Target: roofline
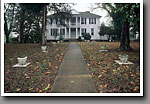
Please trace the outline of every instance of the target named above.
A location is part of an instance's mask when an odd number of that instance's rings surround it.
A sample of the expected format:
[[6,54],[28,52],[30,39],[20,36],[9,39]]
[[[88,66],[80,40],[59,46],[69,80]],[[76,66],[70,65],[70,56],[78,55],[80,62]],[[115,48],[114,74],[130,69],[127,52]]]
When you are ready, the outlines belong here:
[[[73,16],[76,15],[81,15],[82,17],[82,13],[87,13],[89,13],[98,17],[101,18],[102,16],[92,13],[88,11],[88,12],[87,11],[83,12],[79,12],[74,9],[71,10],[74,10],[79,13],[81,14],[72,14]],[[56,14],[50,14],[52,15],[48,15],[48,17],[55,15]]]
[[81,13],[89,13],[93,15],[95,15],[101,18],[102,16],[89,12],[85,11],[87,12],[78,12]]

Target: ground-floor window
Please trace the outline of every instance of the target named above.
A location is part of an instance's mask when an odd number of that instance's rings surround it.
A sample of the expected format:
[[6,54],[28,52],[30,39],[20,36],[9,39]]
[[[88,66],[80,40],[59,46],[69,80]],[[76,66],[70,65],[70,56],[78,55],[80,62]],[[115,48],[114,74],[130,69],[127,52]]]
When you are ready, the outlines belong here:
[[62,28],[60,30],[60,35],[65,35],[65,30],[66,29]]
[[81,31],[82,36],[85,32],[86,34],[86,28],[82,28]]
[[94,28],[91,28],[91,35],[94,35]]
[[51,31],[51,36],[58,36],[58,29],[56,28],[52,28]]

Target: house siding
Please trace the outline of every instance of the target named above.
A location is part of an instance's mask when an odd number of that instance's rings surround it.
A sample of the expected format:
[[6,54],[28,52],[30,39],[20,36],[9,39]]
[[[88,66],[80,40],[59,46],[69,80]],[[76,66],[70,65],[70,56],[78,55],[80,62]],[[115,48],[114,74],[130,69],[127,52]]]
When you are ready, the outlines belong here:
[[[48,31],[46,32],[47,40],[57,40],[59,39],[59,35],[56,39],[55,37],[51,35],[51,29],[55,29],[57,28],[59,33],[60,33],[60,29],[65,29],[64,39],[66,40],[69,39],[76,39],[80,36],[82,36],[81,34],[81,30],[82,28],[86,28],[86,33],[90,33],[91,37],[91,40],[99,40],[100,38],[99,33],[98,35],[99,31],[100,21],[100,15],[99,17],[97,16],[94,17],[94,15],[92,14],[88,14],[92,16],[92,19],[93,18],[96,18],[96,24],[89,24],[89,19],[90,17],[83,17],[81,14],[81,17],[78,13],[78,15],[73,15],[73,17],[74,17],[76,21],[75,24],[71,25],[71,21],[70,19],[68,24],[67,21],[65,21],[68,25],[68,27],[63,26],[59,26],[55,24],[56,22],[55,23],[53,19],[53,24],[49,23],[47,23],[47,27],[46,27]],[[81,24],[81,18],[86,18],[86,24]],[[94,30],[94,35],[91,35],[91,28],[95,29]],[[51,21],[50,19],[47,21]],[[79,20],[80,17],[80,22]]]

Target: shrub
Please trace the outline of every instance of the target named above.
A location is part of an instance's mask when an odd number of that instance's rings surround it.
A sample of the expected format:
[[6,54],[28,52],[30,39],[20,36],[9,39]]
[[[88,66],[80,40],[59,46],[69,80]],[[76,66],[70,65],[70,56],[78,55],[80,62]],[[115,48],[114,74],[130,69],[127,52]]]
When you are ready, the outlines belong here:
[[64,40],[63,36],[61,34],[59,37],[59,40]]
[[82,39],[80,35],[77,40],[80,42],[82,41]]
[[88,33],[83,33],[82,37],[86,40],[90,40],[91,39],[91,35]]

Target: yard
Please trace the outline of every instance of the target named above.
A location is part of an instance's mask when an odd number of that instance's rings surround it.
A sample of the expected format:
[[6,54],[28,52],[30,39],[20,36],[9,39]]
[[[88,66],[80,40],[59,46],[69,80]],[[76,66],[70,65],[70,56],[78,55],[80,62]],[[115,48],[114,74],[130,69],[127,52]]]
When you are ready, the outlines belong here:
[[[5,57],[4,64],[5,65],[4,72],[4,81],[5,79],[4,88],[4,92],[7,93],[34,93],[32,92],[39,93],[47,93],[51,92],[51,89],[53,85],[55,79],[58,74],[60,64],[61,64],[69,43],[65,42],[66,43],[60,43],[55,46],[50,43],[47,44],[47,53],[43,53],[41,50],[41,45],[39,44],[5,44],[5,54],[4,59]],[[84,57],[84,59],[88,67],[97,91],[99,93],[119,93],[117,92],[124,93],[134,93],[132,92],[139,93],[140,91],[140,56],[139,47],[140,47],[138,42],[131,42],[131,46],[133,49],[133,51],[124,51],[124,52],[115,50],[119,47],[119,42],[96,42],[92,43],[88,42],[78,42],[78,46],[79,45],[81,50]],[[129,56],[129,61],[133,62],[135,64],[127,65],[120,65],[114,62],[114,60],[117,60],[119,54],[128,54]],[[31,64],[25,68],[13,68],[12,66],[16,64],[17,64],[17,57],[24,57],[27,56],[28,58],[27,62],[30,62]],[[105,44],[108,50],[107,52],[100,52],[101,47],[100,46]]]
[[[88,42],[79,42],[78,45],[79,45],[81,49],[85,60],[88,67],[93,80],[96,87],[97,92],[102,93],[139,93],[140,91],[140,57],[139,46],[140,48],[139,42],[131,42],[131,47],[135,50],[131,51],[127,51],[121,52],[122,51],[117,51],[116,48],[118,48],[120,43],[118,42],[96,42],[92,44]],[[129,61],[133,62],[135,64],[127,65],[120,65],[114,62],[114,60],[117,60],[119,54],[128,54],[129,56]],[[106,45],[108,52],[100,52],[101,47],[100,46],[102,45]]]
[[[4,55],[5,60],[4,67],[5,65],[4,72],[5,72],[4,77],[5,82],[4,83],[4,92],[7,93],[16,93],[14,92],[21,93],[30,93],[34,92],[37,93],[41,92],[40,93],[50,92],[55,79],[58,73],[59,67],[61,63],[67,48],[69,43],[64,43],[56,44],[56,46],[53,45],[49,43],[48,45],[47,43],[47,53],[43,53],[41,50],[41,45],[39,44],[5,44],[5,57]],[[25,68],[13,68],[12,66],[18,63],[17,61],[17,57],[24,57],[27,56],[28,58],[27,62],[30,62],[31,64]]]

